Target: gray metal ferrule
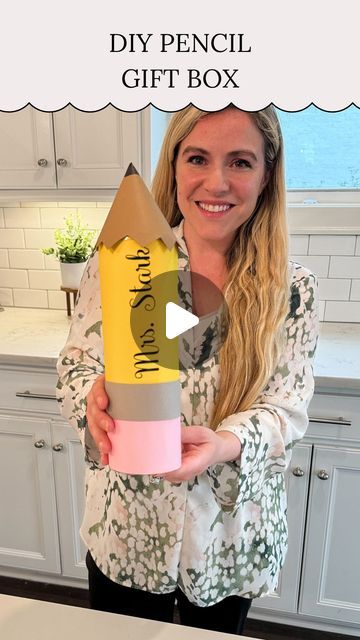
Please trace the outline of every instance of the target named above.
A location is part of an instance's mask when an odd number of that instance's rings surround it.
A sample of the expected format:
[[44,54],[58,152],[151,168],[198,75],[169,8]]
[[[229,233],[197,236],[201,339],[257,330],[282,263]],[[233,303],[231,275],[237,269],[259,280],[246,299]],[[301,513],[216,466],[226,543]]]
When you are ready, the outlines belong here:
[[154,384],[125,384],[106,381],[105,387],[110,400],[108,411],[113,419],[136,421],[148,421],[173,419],[180,416],[180,382],[176,381]]

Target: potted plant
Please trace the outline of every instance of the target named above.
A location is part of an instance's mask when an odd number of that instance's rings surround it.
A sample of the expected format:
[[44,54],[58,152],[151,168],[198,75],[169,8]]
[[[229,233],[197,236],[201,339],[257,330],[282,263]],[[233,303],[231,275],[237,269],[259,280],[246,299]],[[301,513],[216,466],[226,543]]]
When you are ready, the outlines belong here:
[[94,238],[96,232],[88,229],[88,227],[82,223],[80,215],[75,213],[65,218],[65,229],[56,229],[54,233],[56,247],[44,248],[41,251],[46,255],[53,255],[59,260],[61,273],[62,284],[63,288],[78,289],[82,275],[86,262],[92,251],[92,246]]

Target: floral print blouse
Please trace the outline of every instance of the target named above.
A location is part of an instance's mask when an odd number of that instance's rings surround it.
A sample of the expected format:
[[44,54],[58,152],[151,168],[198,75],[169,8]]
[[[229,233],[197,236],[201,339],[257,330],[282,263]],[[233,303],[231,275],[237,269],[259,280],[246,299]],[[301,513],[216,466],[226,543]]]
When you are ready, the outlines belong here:
[[[84,446],[86,465],[86,505],[80,534],[100,570],[116,583],[157,593],[168,593],[180,587],[190,601],[199,606],[209,606],[232,594],[252,598],[267,594],[276,588],[287,547],[286,499],[284,473],[289,465],[293,447],[303,437],[308,424],[307,407],[313,393],[312,363],[317,341],[316,279],[307,269],[290,261],[290,309],[286,322],[286,343],[276,370],[261,395],[250,409],[227,417],[216,429],[232,431],[242,442],[241,460],[214,465],[191,481],[174,484],[145,475],[132,476],[114,471],[99,463],[99,455],[86,424],[86,397],[97,377],[104,372],[98,261],[96,252],[89,260],[82,282],[68,339],[58,361],[58,398],[63,416],[75,427]],[[180,376],[183,425],[209,425],[219,374],[218,347],[219,333],[219,316],[215,314],[203,319],[184,342]],[[180,224],[174,231],[177,237],[180,269],[189,270],[189,259]],[[187,309],[191,309],[191,292],[182,290],[180,294]]]

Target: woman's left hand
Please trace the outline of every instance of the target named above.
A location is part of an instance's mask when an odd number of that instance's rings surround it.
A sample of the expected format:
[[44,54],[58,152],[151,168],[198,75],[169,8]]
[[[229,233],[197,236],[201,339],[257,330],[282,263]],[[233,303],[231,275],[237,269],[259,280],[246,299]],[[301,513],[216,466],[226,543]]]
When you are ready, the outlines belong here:
[[182,460],[181,467],[174,471],[165,474],[161,474],[165,479],[175,483],[190,480],[202,473],[210,466],[219,463],[237,459],[240,457],[241,449],[240,441],[233,433],[224,431],[216,432],[207,427],[201,426],[188,426],[182,428]]

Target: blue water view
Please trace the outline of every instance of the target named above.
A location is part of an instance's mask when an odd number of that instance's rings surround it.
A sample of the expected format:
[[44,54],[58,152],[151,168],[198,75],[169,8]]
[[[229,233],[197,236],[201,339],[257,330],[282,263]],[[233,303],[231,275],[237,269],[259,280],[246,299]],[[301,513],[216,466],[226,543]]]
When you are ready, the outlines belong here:
[[360,109],[353,106],[339,112],[326,112],[312,106],[303,111],[291,113],[278,110],[278,114],[282,129],[285,143],[286,175],[287,189],[355,189],[360,188]]
[[[287,188],[309,190],[333,189],[337,190],[342,189],[352,190],[360,188],[360,109],[353,106],[339,112],[327,112],[312,106],[300,112],[288,112],[277,110],[283,133],[285,146],[286,174]],[[170,114],[162,112],[152,107],[151,112],[152,136],[151,142],[152,162],[152,172],[155,168],[162,140]]]

